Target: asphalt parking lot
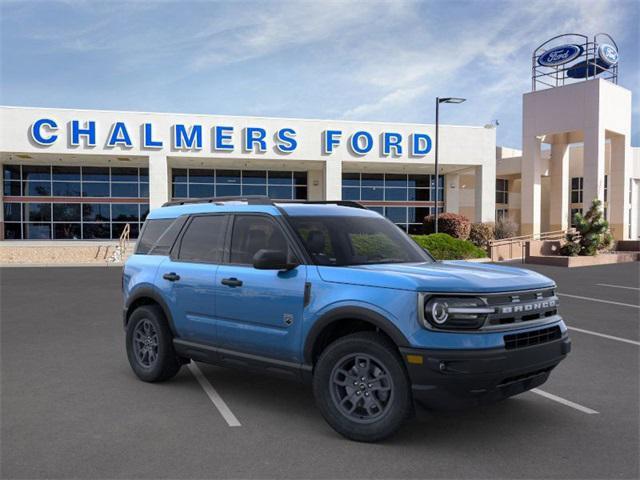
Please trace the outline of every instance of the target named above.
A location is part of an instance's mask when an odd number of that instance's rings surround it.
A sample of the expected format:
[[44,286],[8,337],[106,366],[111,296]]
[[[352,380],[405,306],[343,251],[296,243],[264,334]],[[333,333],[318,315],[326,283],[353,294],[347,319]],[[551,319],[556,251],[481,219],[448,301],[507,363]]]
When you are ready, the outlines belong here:
[[319,417],[309,387],[277,379],[199,364],[204,377],[224,401],[241,426],[229,426],[189,368],[184,368],[174,380],[161,384],[146,384],[135,379],[126,360],[121,322],[120,268],[0,268],[1,338],[1,478],[499,478],[639,478],[640,267],[637,263],[574,269],[528,266],[557,280],[561,296],[561,310],[571,330],[573,351],[537,393],[529,392],[494,405],[455,412],[434,412],[423,410],[394,437],[380,444],[358,444],[341,438]]

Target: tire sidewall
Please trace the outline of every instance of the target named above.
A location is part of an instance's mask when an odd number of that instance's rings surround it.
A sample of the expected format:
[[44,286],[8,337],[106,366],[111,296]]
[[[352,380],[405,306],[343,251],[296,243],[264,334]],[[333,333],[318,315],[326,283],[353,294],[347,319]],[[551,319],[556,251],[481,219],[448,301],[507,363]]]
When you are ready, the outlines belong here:
[[[355,440],[368,442],[382,440],[395,432],[409,415],[412,407],[412,400],[408,378],[403,364],[393,345],[380,335],[364,333],[350,335],[337,340],[326,348],[316,363],[313,380],[313,388],[318,407],[326,421],[339,433],[348,438]],[[392,379],[394,391],[392,401],[387,412],[377,421],[370,423],[362,424],[349,420],[336,406],[331,394],[331,374],[336,363],[346,356],[355,353],[364,353],[370,355],[384,366]]]

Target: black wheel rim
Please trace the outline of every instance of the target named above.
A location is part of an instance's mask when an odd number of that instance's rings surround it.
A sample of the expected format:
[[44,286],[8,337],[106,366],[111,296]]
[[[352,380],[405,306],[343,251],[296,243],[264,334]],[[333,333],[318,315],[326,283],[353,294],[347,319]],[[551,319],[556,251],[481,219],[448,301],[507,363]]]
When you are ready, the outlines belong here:
[[143,319],[135,327],[133,335],[133,344],[135,356],[138,363],[145,368],[150,368],[154,366],[157,361],[158,355],[158,336],[155,328],[152,322],[147,319]]
[[387,369],[381,361],[370,355],[362,353],[348,355],[342,358],[333,369],[330,378],[331,397],[335,405],[342,414],[350,420],[359,423],[371,423],[379,420],[387,414],[393,401],[394,393],[393,381]]

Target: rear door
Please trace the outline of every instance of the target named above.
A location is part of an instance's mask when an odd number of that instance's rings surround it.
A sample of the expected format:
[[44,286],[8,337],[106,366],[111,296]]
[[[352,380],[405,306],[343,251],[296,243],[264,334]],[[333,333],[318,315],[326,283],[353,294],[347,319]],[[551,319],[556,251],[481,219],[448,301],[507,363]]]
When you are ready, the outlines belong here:
[[306,265],[301,265],[289,271],[255,269],[252,264],[255,253],[261,249],[282,250],[288,252],[290,260],[296,259],[291,239],[280,223],[270,216],[257,214],[239,214],[234,216],[227,262],[219,267],[216,275],[218,332],[218,342],[221,347],[229,350],[293,362],[300,361],[299,356],[306,275]]
[[184,232],[173,247],[171,255],[160,267],[156,284],[163,292],[165,300],[169,303],[174,319],[174,325],[180,338],[197,342],[215,344],[217,336],[216,327],[216,274],[222,259],[225,239],[229,217],[224,214],[210,214],[206,215],[197,215],[190,218],[184,228]]

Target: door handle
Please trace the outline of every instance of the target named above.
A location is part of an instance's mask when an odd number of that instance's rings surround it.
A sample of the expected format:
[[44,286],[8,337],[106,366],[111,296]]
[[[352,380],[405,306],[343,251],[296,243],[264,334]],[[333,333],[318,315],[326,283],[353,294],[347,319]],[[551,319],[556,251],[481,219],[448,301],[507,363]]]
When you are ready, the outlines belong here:
[[243,285],[243,282],[234,277],[230,278],[226,278],[221,281],[221,284],[231,287],[238,287]]
[[169,272],[171,273],[165,273],[163,276],[163,278],[167,280],[172,282],[177,281],[180,279],[180,276],[174,272]]

